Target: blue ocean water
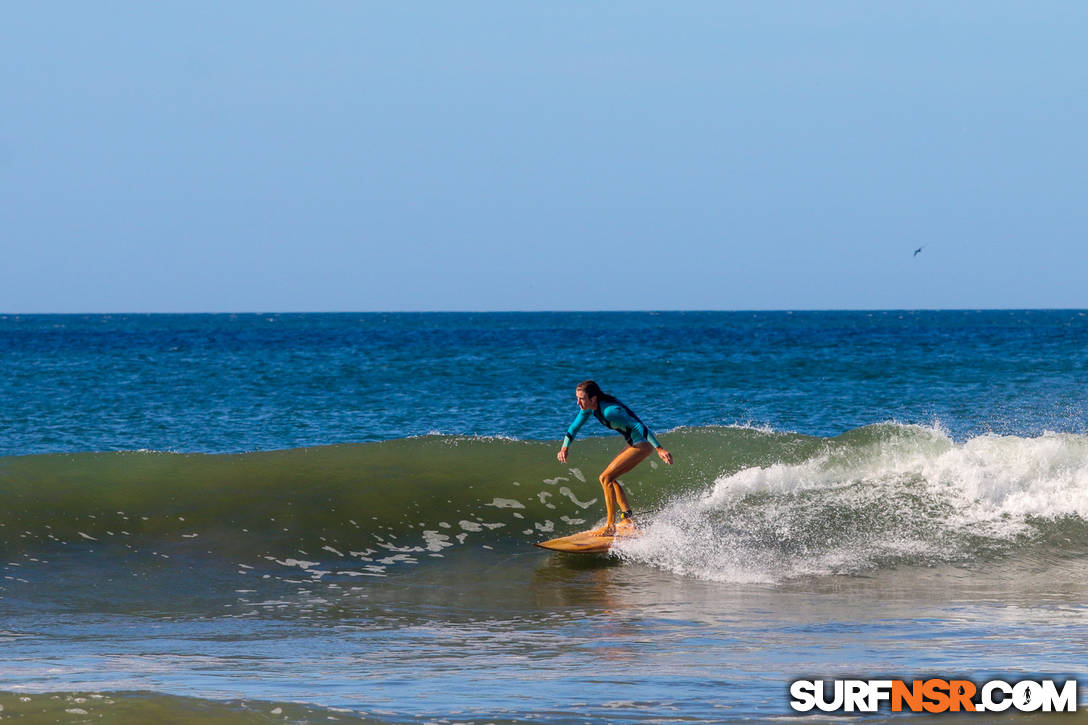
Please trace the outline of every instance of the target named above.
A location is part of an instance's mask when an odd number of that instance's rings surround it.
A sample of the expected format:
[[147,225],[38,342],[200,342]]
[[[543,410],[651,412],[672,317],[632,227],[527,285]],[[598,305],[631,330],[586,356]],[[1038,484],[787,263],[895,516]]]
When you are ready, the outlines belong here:
[[425,434],[498,435],[528,440],[560,439],[574,412],[573,387],[589,377],[649,416],[658,431],[683,426],[748,424],[824,437],[883,421],[940,425],[958,439],[989,432],[1035,435],[1047,430],[1085,433],[1088,372],[1088,315],[1079,311],[999,311],[893,312],[775,312],[322,314],[37,316],[0,316],[1,455],[108,450],[235,452],[393,439]]
[[[1082,311],[956,311],[952,312],[332,314],[0,316],[0,714],[29,721],[320,722],[775,722],[789,715],[788,682],[801,677],[1074,677],[1088,683],[1083,652],[1088,636],[1088,317]],[[574,385],[590,376],[634,408],[676,456],[675,466],[649,461],[624,478],[642,533],[604,557],[567,556],[541,551],[531,543],[593,526],[604,515],[597,475],[623,442],[591,420],[563,466],[554,455],[575,410]]]

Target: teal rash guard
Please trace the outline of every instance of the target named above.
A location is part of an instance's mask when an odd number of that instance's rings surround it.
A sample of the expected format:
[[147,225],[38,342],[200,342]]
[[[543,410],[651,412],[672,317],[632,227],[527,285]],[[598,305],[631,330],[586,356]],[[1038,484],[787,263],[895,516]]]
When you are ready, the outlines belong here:
[[591,416],[595,416],[603,425],[622,434],[629,445],[633,446],[648,441],[656,448],[660,447],[658,440],[633,411],[616,399],[606,400],[599,400],[598,410],[582,409],[569,427],[562,443],[563,448],[569,447],[579,430]]

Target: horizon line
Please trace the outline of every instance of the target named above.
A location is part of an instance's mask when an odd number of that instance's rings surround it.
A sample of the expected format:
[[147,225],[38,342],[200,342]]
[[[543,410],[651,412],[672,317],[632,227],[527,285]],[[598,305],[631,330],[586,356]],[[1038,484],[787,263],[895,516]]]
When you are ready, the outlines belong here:
[[1088,312],[1088,307],[966,307],[900,308],[896,307],[852,308],[830,308],[752,308],[720,309],[707,308],[613,309],[471,309],[383,310],[226,310],[184,311],[111,311],[53,312],[0,312],[0,318],[27,316],[76,316],[147,315],[310,315],[395,314],[611,314],[618,313],[633,314],[690,313],[787,313],[842,312],[875,313],[905,312]]

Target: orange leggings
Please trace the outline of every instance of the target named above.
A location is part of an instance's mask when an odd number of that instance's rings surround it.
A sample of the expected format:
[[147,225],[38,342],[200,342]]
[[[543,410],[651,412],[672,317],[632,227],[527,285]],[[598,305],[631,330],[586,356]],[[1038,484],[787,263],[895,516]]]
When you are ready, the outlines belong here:
[[618,455],[612,461],[600,475],[599,479],[604,492],[607,516],[606,527],[612,527],[615,523],[617,504],[620,510],[629,510],[629,504],[618,478],[632,470],[655,450],[650,443],[645,441],[632,446],[628,446]]

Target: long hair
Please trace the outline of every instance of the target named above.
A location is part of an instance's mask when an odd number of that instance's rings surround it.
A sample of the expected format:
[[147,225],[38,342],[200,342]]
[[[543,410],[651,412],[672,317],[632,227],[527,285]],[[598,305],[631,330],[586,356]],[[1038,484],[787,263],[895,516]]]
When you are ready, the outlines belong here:
[[615,397],[603,392],[597,383],[592,380],[586,380],[579,384],[575,390],[582,392],[589,398],[597,397],[599,405],[602,402],[612,402],[617,401]]

